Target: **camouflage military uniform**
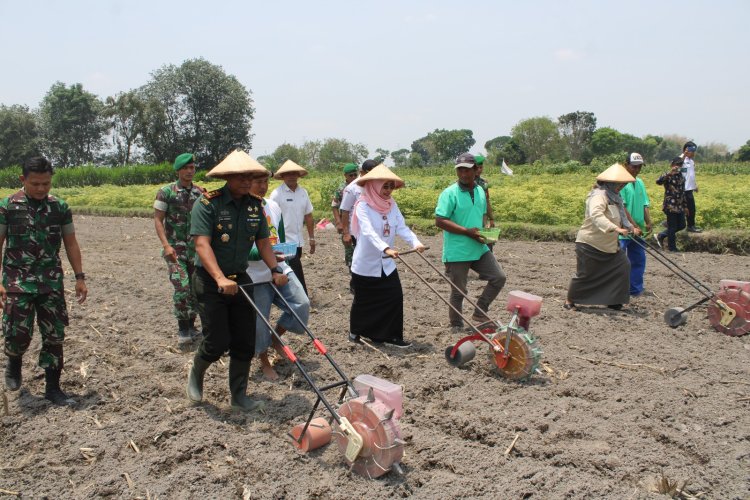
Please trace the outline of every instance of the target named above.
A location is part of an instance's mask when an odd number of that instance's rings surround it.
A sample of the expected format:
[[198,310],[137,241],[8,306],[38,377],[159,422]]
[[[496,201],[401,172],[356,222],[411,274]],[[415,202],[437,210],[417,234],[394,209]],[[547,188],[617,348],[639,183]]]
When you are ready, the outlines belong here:
[[193,183],[191,189],[183,188],[178,181],[161,188],[158,192],[154,204],[155,209],[165,212],[164,227],[167,240],[170,246],[174,248],[176,256],[176,262],[167,262],[169,278],[174,288],[173,300],[175,317],[179,320],[190,320],[196,317],[197,308],[194,294],[191,289],[191,278],[194,271],[195,249],[190,233],[191,213],[194,202],[203,194],[203,189]]
[[69,323],[63,288],[63,273],[59,254],[63,235],[74,233],[71,211],[65,202],[50,195],[40,201],[27,198],[26,193],[22,190],[0,201],[0,234],[6,238],[3,266],[3,281],[7,294],[3,315],[4,350],[7,356],[22,356],[28,348],[32,337],[35,313],[42,339],[39,361],[39,367],[59,370],[63,368],[63,351],[64,329]]
[[[347,185],[346,183],[341,183],[337,189],[334,192],[331,204],[331,208],[340,208],[341,203],[343,198],[343,192]],[[344,245],[345,255],[345,260],[347,267],[351,267],[354,249],[354,245],[348,246]]]

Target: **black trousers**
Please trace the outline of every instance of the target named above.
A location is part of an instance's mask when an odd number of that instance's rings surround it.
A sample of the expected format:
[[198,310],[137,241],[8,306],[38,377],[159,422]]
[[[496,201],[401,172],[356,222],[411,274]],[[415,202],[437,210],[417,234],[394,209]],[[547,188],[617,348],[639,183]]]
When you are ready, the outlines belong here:
[[695,226],[695,211],[696,211],[694,195],[694,191],[690,190],[691,191],[685,191],[685,195],[687,206],[689,213],[687,216],[687,227],[691,228]]
[[[240,290],[235,296],[220,294],[216,282],[203,267],[197,267],[192,281],[192,285],[198,304],[199,312],[204,323],[205,336],[198,350],[199,357],[209,362],[215,362],[228,350],[230,358],[242,361],[247,361],[251,360],[255,351],[255,312]],[[236,274],[236,281],[238,285],[246,284],[252,282],[244,270]],[[248,287],[248,291],[252,292],[252,288]]]
[[684,229],[685,227],[685,217],[683,213],[664,212],[667,217],[667,229],[658,235],[660,239],[666,237],[668,242],[668,249],[671,251],[677,251],[676,242],[676,233]]
[[309,296],[307,289],[302,266],[301,262],[302,248],[298,247],[295,257],[287,260],[287,264],[291,267],[302,286],[305,292],[305,294]]

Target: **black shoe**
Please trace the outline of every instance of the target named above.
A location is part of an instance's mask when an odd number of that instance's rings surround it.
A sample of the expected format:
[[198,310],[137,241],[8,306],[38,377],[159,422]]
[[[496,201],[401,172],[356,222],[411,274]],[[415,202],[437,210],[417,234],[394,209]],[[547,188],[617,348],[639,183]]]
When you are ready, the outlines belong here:
[[407,348],[412,346],[412,343],[403,339],[389,339],[391,340],[386,340],[382,343],[389,345],[400,348]]
[[60,380],[61,370],[57,369],[45,369],[45,380],[46,384],[45,389],[45,398],[55,405],[60,406],[66,406],[74,404],[76,402],[67,396],[61,389],[59,384]]
[[359,344],[363,343],[362,342],[359,335],[356,335],[352,333],[349,333],[348,337],[348,341],[354,343]]
[[695,226],[691,226],[687,228],[687,231],[693,233],[699,233],[703,232],[702,228]]
[[21,387],[22,383],[22,358],[19,356],[9,356],[8,359],[5,371],[5,385],[8,390],[15,391]]
[[578,311],[578,310],[577,306],[573,303],[567,303],[567,302],[563,304],[563,308],[567,310]]

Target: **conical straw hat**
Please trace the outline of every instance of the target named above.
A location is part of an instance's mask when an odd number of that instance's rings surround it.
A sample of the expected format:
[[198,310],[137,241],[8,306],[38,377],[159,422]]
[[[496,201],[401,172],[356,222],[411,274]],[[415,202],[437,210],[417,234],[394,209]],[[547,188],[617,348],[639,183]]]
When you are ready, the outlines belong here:
[[358,185],[363,186],[367,181],[374,180],[394,181],[396,190],[404,186],[404,181],[391,171],[388,167],[383,164],[380,164],[367,173],[362,176],[356,181]]
[[223,160],[205,175],[209,178],[224,178],[229,175],[250,173],[265,174],[270,175],[270,172],[262,165],[243,151],[236,150],[231,153]]
[[288,173],[295,172],[299,173],[300,177],[304,177],[308,174],[307,170],[302,167],[291,160],[287,160],[279,169],[274,175],[274,179],[281,179],[283,174]]
[[623,183],[635,182],[635,178],[627,171],[625,167],[618,163],[616,163],[607,168],[607,169],[596,177],[596,181]]

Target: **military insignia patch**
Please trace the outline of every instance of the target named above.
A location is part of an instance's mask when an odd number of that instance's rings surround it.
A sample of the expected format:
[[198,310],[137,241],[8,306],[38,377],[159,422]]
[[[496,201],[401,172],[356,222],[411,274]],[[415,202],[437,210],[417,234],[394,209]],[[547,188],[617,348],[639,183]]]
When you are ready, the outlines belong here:
[[223,234],[222,234],[220,238],[222,242],[226,243],[229,242],[230,238],[229,234],[225,233]]

